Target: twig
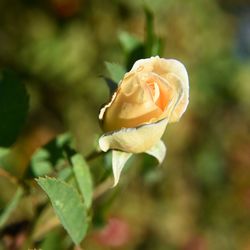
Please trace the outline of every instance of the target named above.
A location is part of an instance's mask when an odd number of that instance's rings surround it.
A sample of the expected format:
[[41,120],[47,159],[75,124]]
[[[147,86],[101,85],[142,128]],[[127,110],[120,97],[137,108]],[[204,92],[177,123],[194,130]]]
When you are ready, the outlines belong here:
[[98,198],[112,187],[114,181],[112,177],[107,178],[104,182],[103,182],[95,188],[94,192],[93,197],[94,200]]
[[93,151],[86,156],[85,157],[86,161],[90,161],[102,155],[104,155],[105,152],[96,150],[94,151]]

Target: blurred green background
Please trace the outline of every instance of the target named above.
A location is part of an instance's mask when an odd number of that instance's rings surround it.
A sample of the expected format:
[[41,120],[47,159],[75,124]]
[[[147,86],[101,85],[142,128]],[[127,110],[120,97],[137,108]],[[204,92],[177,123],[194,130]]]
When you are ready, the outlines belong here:
[[[250,250],[250,35],[250,1],[224,0],[156,0],[152,1],[128,0],[112,0],[108,1],[88,0],[7,0],[1,0],[0,5],[0,67],[14,70],[26,85],[30,96],[30,104],[29,117],[21,141],[31,157],[35,149],[58,134],[69,130],[75,139],[78,150],[86,155],[96,148],[98,136],[102,133],[98,123],[98,110],[109,99],[109,92],[100,75],[107,75],[104,60],[125,65],[125,53],[119,41],[119,34],[125,31],[137,37],[143,42],[145,29],[144,5],[148,5],[154,14],[154,27],[156,34],[164,40],[164,57],[177,59],[184,63],[189,73],[190,83],[190,103],[186,112],[179,123],[169,125],[163,138],[168,148],[167,156],[162,167],[157,167],[153,159],[143,154],[133,157],[122,175],[119,187],[108,191],[94,206],[95,213],[104,212],[106,221],[115,220],[103,236],[95,227],[91,230],[83,245],[85,249],[95,250],[102,249],[173,250]],[[9,225],[15,225],[17,233],[9,235],[5,233],[1,234],[1,249],[21,249],[21,242],[29,233],[27,226],[21,228],[22,221],[34,221],[36,217],[36,206],[29,203],[27,210],[20,208],[19,215],[14,216]],[[56,227],[40,238],[36,246],[44,249],[68,249],[67,240],[60,241],[62,232]],[[98,172],[109,165],[109,155],[92,161],[93,175],[98,177]],[[3,182],[0,192],[1,205],[3,206],[12,198],[8,194],[8,185]]]

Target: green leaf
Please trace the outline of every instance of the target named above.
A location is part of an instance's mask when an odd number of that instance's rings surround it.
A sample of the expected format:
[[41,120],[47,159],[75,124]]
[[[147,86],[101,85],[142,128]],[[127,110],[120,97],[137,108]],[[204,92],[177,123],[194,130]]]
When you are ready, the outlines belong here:
[[138,60],[146,57],[145,52],[145,48],[144,44],[140,44],[132,50],[128,55],[126,61],[126,68],[128,71],[131,70],[132,67],[134,63]]
[[10,149],[8,148],[1,148],[0,146],[0,159],[5,156],[5,155],[9,153]]
[[123,31],[118,34],[118,37],[122,46],[126,53],[130,53],[133,50],[140,45],[140,41],[134,36],[128,33],[128,32]]
[[69,144],[71,144],[73,140],[72,135],[68,132],[61,134],[60,135],[56,137],[56,143],[57,147],[62,148],[66,145]]
[[73,166],[73,170],[81,193],[85,202],[86,207],[89,208],[90,208],[92,202],[93,190],[92,176],[91,175],[88,164],[80,154],[75,154],[71,159]]
[[72,138],[70,134],[69,133],[65,133],[57,136],[56,138],[45,145],[44,148],[48,151],[49,155],[48,159],[54,167],[55,166],[59,163],[58,162],[65,158],[64,151],[65,151],[65,147],[68,147],[72,142]]
[[14,196],[3,212],[0,217],[0,229],[3,228],[3,227],[9,218],[12,212],[14,211],[23,195],[23,189],[20,187],[19,187],[16,192]]
[[65,182],[58,180],[54,178],[50,178],[46,177],[48,178],[43,178],[35,179],[48,196],[51,202],[55,212],[59,218],[61,223],[68,233],[75,244],[79,244],[82,240],[86,234],[88,226],[86,207],[85,207],[77,190]]
[[115,63],[105,62],[106,67],[112,79],[113,80],[118,84],[123,77],[126,72],[126,70],[120,65]]
[[110,97],[111,99],[114,93],[117,89],[118,85],[117,82],[116,82],[111,79],[107,77],[103,77],[103,78],[109,89],[110,95]]
[[15,73],[7,70],[3,70],[0,74],[0,121],[1,119],[0,126],[0,146],[7,147],[11,146],[15,141],[20,132],[24,125],[27,116],[29,105],[29,100],[27,92],[24,85],[20,81],[20,80]]
[[66,167],[59,171],[57,178],[63,181],[65,181],[69,179],[73,174],[72,168],[69,166],[67,167]]
[[64,248],[62,242],[63,244],[62,238],[59,232],[57,231],[52,231],[47,234],[46,237],[42,243],[40,248],[38,249],[47,250],[52,250],[50,249],[56,250],[60,250]]
[[37,150],[33,156],[32,155],[31,163],[31,167],[32,173],[35,177],[42,176],[43,176],[52,172],[53,170],[52,164],[49,160],[49,153],[46,149],[42,148],[38,150]]

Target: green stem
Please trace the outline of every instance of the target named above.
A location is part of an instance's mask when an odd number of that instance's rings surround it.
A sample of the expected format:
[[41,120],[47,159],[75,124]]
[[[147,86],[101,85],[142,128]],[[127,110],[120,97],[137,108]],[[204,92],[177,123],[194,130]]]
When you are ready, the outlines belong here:
[[86,156],[85,159],[86,161],[90,161],[96,159],[96,158],[105,154],[105,152],[96,150],[94,151],[93,151]]

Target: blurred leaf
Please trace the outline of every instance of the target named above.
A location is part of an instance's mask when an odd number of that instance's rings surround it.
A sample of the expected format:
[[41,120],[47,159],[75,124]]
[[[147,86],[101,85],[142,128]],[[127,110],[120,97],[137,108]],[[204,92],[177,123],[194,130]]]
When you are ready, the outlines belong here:
[[149,185],[150,185],[160,182],[162,179],[162,172],[157,169],[153,169],[155,170],[149,170],[145,173],[143,177],[144,177],[144,182]]
[[205,187],[210,188],[215,188],[221,185],[225,179],[225,167],[224,160],[219,148],[214,148],[216,147],[212,144],[210,145],[205,145],[197,155],[195,172],[199,179]]
[[72,169],[70,167],[66,167],[62,169],[58,174],[57,178],[61,180],[65,180],[64,181],[70,178],[73,173]]
[[44,176],[50,174],[53,170],[53,168],[50,162],[46,160],[37,160],[36,162],[36,160],[32,162],[32,168],[34,176],[35,177]]
[[70,144],[71,144],[73,139],[71,134],[67,132],[66,133],[60,134],[60,135],[56,137],[56,144],[59,148],[63,148],[65,146],[63,145]]
[[55,230],[61,226],[60,221],[58,217],[55,213],[52,206],[49,204],[45,204],[47,205],[43,208],[36,221],[36,223],[33,229],[32,236],[32,240],[35,241],[40,241],[44,238],[45,238],[47,234],[53,230]]
[[[64,158],[63,152],[64,154],[63,148],[63,144],[62,146],[60,145],[59,147],[57,140],[58,137],[57,137],[44,146],[44,148],[48,153],[48,159],[54,167],[60,159]],[[65,144],[67,143],[66,141]]]
[[53,165],[55,166],[58,162],[60,160],[65,158],[64,152],[66,146],[70,146],[72,143],[72,137],[69,133],[65,133],[59,135],[53,140],[46,144],[44,148],[48,151],[49,155],[49,159],[52,164]]
[[111,79],[107,77],[103,77],[109,89],[110,93],[110,97],[112,97],[118,86],[117,82],[116,82]]
[[63,149],[66,157],[70,164],[71,158],[71,157],[75,155],[77,153],[71,146],[66,144],[66,145],[63,146]]
[[146,57],[145,54],[145,46],[143,44],[139,44],[138,46],[131,51],[127,57],[126,65],[126,69],[128,70],[132,70],[131,69],[134,63],[138,60]]
[[132,51],[137,47],[140,45],[140,41],[134,36],[127,32],[123,31],[119,33],[118,37],[122,46],[126,53],[130,53]]
[[75,154],[71,159],[73,166],[73,170],[81,193],[84,199],[86,207],[89,208],[90,208],[92,202],[93,190],[92,176],[91,175],[88,164],[80,154]]
[[82,202],[81,198],[78,193],[73,187],[66,183],[62,181],[52,178],[41,178],[37,179],[38,183],[48,196],[49,197],[53,207],[62,224],[68,233],[75,244],[79,244],[85,236],[88,226],[87,218],[86,209]]
[[33,156],[32,155],[31,163],[32,175],[33,173],[34,177],[43,176],[52,172],[53,171],[53,167],[49,159],[50,155],[49,153],[46,149],[42,148],[38,150],[37,150]]
[[120,65],[115,63],[105,62],[106,67],[109,72],[110,75],[112,79],[113,80],[118,84],[123,77],[126,72],[126,70]]
[[52,231],[47,234],[46,237],[42,243],[40,249],[45,250],[51,250],[51,249],[55,250],[59,250],[63,249],[62,241],[62,237],[60,235],[58,231]]
[[0,158],[8,153],[9,153],[10,149],[6,148],[0,148]]
[[7,147],[11,146],[15,141],[21,130],[23,128],[28,111],[29,105],[29,101],[28,94],[24,85],[20,81],[20,80],[15,73],[8,70],[3,70],[0,74],[0,120],[1,118],[0,127],[0,146]]
[[3,212],[0,217],[0,229],[3,228],[3,227],[8,220],[12,212],[14,211],[23,195],[23,189],[20,187],[19,187],[16,192],[15,194]]
[[54,139],[48,143],[42,148],[41,148],[34,153],[31,160],[31,168],[29,169],[29,173],[31,177],[37,177],[46,175],[50,174],[53,170],[53,169],[57,169],[61,170],[61,168],[60,167],[65,165],[66,161],[65,156],[65,146],[72,143],[72,139],[70,134],[69,133],[65,133],[58,136]]

